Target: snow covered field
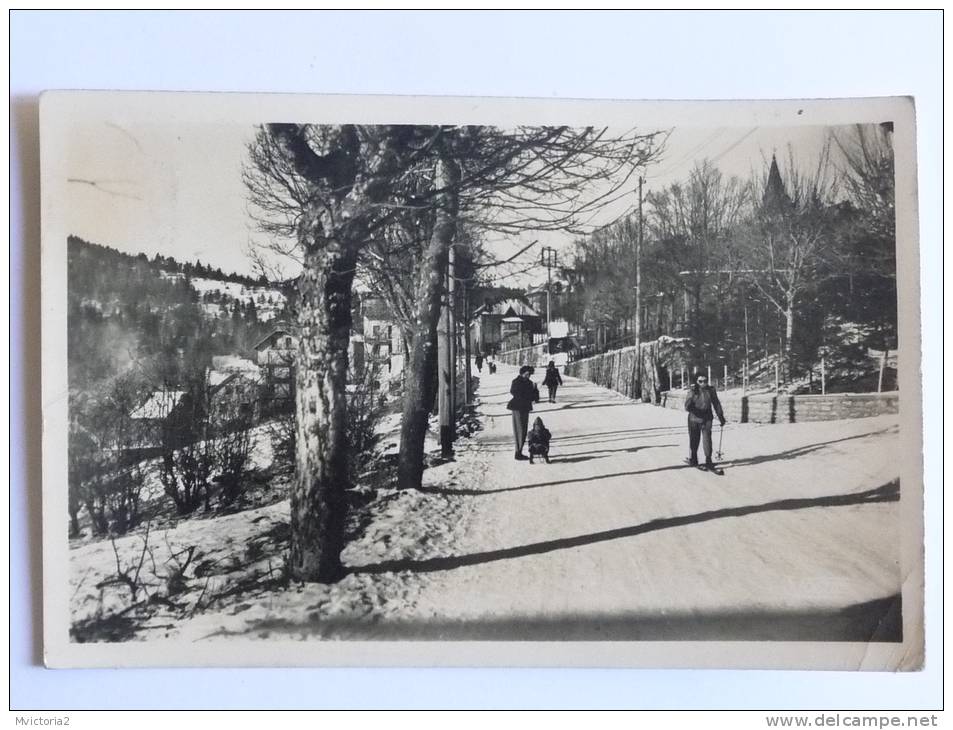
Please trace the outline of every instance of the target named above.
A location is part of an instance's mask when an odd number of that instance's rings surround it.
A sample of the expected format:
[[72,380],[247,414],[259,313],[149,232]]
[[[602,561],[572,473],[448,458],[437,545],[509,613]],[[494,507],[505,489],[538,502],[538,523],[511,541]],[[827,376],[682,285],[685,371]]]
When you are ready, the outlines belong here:
[[[222,281],[192,276],[190,280],[191,287],[202,297],[209,293],[217,291],[224,297],[241,302],[247,306],[251,302],[255,303],[258,319],[262,321],[268,321],[275,318],[284,308],[286,298],[284,294],[270,287],[249,286],[239,282]],[[210,316],[215,316],[220,306],[216,303],[203,303],[203,310]],[[164,278],[179,279],[182,275],[173,275],[163,272]],[[231,312],[225,312],[226,317]]]

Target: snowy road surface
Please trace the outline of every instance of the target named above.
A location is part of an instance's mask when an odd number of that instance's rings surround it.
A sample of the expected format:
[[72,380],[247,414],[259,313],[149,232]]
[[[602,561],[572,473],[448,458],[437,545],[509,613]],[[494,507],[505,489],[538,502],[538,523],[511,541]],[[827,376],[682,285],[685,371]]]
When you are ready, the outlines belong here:
[[[349,574],[337,584],[281,584],[277,579],[287,544],[288,500],[230,515],[186,520],[153,536],[160,575],[168,553],[194,546],[198,558],[185,586],[173,597],[181,606],[174,615],[103,620],[90,638],[177,638],[188,641],[226,637],[364,639],[868,640],[897,641],[900,637],[898,436],[896,416],[830,422],[773,425],[729,424],[724,434],[724,477],[686,467],[687,437],[684,412],[634,402],[586,382],[566,377],[556,404],[540,403],[535,410],[553,433],[551,464],[514,461],[510,414],[505,408],[515,368],[502,366],[494,377],[484,371],[479,390],[481,430],[459,441],[456,461],[430,465],[420,491],[384,487],[342,555]],[[126,598],[120,585],[104,599],[98,588],[117,563],[109,542],[99,541],[70,550],[74,621],[97,623],[98,611]],[[136,533],[115,541],[123,565],[141,562],[143,535]]]
[[555,404],[541,403],[530,417],[541,416],[553,434],[551,465],[514,461],[510,413],[504,408],[515,369],[503,366],[494,377],[484,371],[480,388],[485,427],[459,454],[460,463],[483,463],[479,478],[429,488],[452,499],[471,501],[469,528],[449,555],[427,559],[353,566],[360,573],[410,572],[427,578],[398,634],[430,638],[625,639],[898,639],[900,577],[898,545],[897,418],[893,416],[831,422],[775,425],[729,424],[724,435],[724,477],[682,465],[688,449],[684,413],[634,402],[586,382],[566,377]]

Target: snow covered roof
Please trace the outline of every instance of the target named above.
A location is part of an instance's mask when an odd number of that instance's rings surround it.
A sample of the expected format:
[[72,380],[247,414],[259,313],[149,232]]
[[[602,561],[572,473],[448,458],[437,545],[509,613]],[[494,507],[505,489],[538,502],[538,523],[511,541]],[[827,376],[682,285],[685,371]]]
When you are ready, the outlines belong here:
[[211,387],[216,387],[227,381],[229,378],[233,377],[234,373],[217,370],[210,370],[208,374],[208,382]]
[[169,416],[173,410],[179,403],[186,391],[172,391],[162,390],[156,391],[140,406],[131,413],[130,417],[134,419],[163,419]]
[[212,356],[212,366],[213,370],[228,372],[252,372],[257,373],[260,367],[254,362],[248,359],[235,355],[227,355],[225,356]]
[[475,314],[503,315],[505,317],[538,317],[540,316],[533,307],[528,304],[517,299],[507,299],[487,307],[481,307]]
[[234,371],[227,371],[210,369],[208,373],[208,383],[212,388],[216,388],[232,380],[241,378],[246,381],[254,383],[259,383],[263,381],[263,376],[259,368],[254,370]]
[[286,335],[294,336],[293,335],[289,328],[279,327],[271,332],[257,343],[254,347],[255,350],[260,350],[264,349],[270,345],[272,340],[275,336]]

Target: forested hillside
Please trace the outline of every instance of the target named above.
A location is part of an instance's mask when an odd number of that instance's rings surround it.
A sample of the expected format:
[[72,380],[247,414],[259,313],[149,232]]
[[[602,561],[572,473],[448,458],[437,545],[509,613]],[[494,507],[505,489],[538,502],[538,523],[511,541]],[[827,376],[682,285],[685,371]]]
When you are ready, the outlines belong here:
[[135,366],[154,386],[182,385],[188,373],[203,369],[214,355],[238,354],[247,356],[257,340],[269,329],[268,321],[280,315],[286,304],[286,296],[263,281],[211,269],[200,263],[181,263],[172,258],[157,256],[151,260],[144,254],[134,256],[72,236],[68,240],[68,313],[69,381],[71,390],[86,390]]

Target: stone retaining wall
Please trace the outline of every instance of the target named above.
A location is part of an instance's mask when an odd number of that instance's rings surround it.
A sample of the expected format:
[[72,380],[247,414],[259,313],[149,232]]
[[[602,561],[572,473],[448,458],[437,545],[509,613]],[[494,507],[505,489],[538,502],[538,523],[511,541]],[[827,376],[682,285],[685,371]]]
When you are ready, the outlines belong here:
[[635,346],[627,347],[580,360],[567,364],[564,370],[566,375],[586,380],[602,387],[616,391],[630,398],[634,398],[636,393],[636,376],[638,359]]
[[687,340],[680,338],[662,337],[656,340],[642,343],[638,348],[630,346],[573,362],[566,366],[564,373],[616,391],[634,400],[640,393],[643,402],[652,402],[662,390],[663,381],[659,372],[666,367],[675,371],[690,359],[687,350]]
[[[814,394],[773,396],[764,394],[743,396],[727,393],[720,396],[725,417],[729,422],[784,423],[835,420],[870,417],[886,414],[896,414],[899,410],[899,391],[884,393],[850,393],[823,395]],[[680,411],[684,408],[685,390],[662,392],[659,405]]]
[[[851,393],[820,395],[813,394],[776,396],[767,394],[744,396],[730,392],[719,395],[726,418],[731,422],[782,423],[834,420],[868,417],[899,413],[899,391],[883,393]],[[565,374],[591,382],[633,398],[636,392],[635,370],[637,359],[634,346],[570,363],[565,367]],[[679,410],[684,408],[685,390],[659,392],[658,406]],[[643,395],[649,395],[649,391],[643,387]]]

